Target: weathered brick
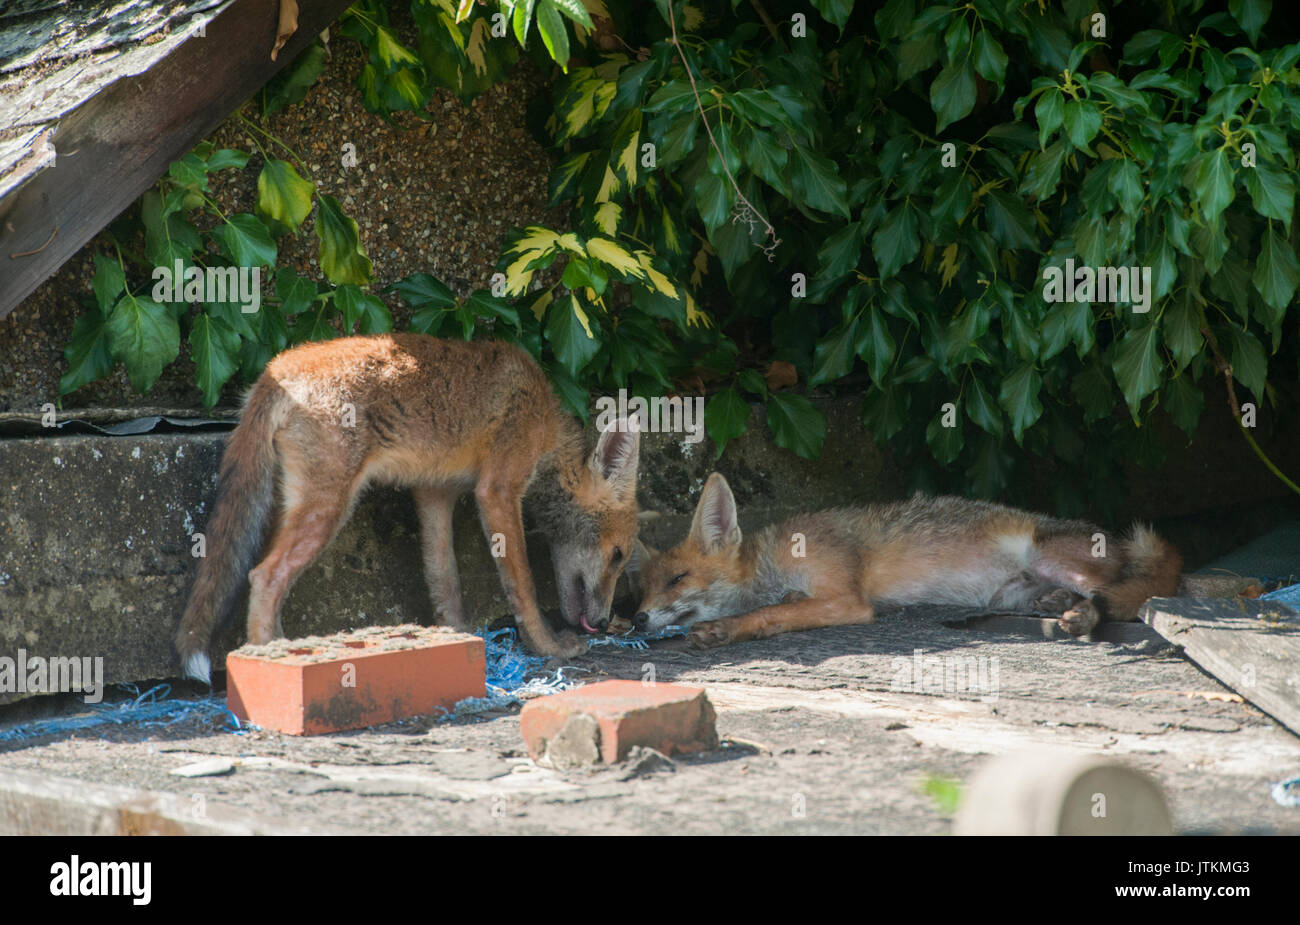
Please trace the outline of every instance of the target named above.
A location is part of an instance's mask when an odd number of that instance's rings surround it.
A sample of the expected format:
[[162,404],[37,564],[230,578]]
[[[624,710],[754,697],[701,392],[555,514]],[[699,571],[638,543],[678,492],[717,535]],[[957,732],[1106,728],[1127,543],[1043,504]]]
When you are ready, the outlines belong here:
[[229,654],[226,664],[229,708],[242,720],[294,735],[312,735],[365,727],[451,708],[461,699],[485,695],[485,650],[482,638],[441,628],[412,626],[374,627],[327,637],[277,641],[266,646],[246,646]]
[[623,760],[636,745],[654,749],[666,755],[711,749],[718,746],[714,710],[703,688],[635,681],[609,680],[527,702],[521,714],[521,733],[533,759],[559,767],[569,767],[601,761],[609,764]]

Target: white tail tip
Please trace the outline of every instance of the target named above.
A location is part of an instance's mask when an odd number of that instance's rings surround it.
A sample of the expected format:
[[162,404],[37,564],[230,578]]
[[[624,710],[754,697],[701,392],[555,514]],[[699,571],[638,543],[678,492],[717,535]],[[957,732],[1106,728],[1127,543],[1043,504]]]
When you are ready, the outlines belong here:
[[195,652],[186,659],[183,666],[182,676],[206,683],[211,684],[211,664],[207,652]]

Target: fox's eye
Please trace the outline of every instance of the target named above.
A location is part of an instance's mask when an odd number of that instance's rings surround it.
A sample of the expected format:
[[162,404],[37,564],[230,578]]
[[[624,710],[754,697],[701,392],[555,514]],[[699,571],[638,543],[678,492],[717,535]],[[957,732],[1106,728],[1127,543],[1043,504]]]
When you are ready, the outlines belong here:
[[668,582],[667,587],[671,588],[681,582],[690,572],[684,572],[675,576]]
[[620,547],[615,547],[612,553],[611,560],[611,564],[615,565],[622,561],[623,553]]

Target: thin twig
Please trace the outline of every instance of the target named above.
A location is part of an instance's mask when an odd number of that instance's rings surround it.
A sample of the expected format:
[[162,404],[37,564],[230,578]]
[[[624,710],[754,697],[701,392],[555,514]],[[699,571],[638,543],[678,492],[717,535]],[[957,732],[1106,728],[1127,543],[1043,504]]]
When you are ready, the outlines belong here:
[[762,5],[761,0],[751,0],[751,5],[774,39],[781,47],[784,50],[788,52],[789,50],[785,43],[784,39],[775,23]]
[[768,237],[772,239],[772,244],[762,248],[771,262],[774,258],[775,248],[782,242],[776,236],[775,229],[744,195],[730,170],[725,157],[709,125],[699,93],[697,85],[679,40],[675,22],[675,16],[671,2],[669,2],[670,26],[672,31],[671,40],[680,57],[689,80],[697,103],[697,107],[713,148],[717,152],[721,164],[739,199],[745,206],[766,228]]
[[1203,325],[1200,329],[1214,356],[1217,367],[1224,376],[1228,394],[1228,399],[1231,415],[1238,422],[1243,435],[1255,453],[1268,469],[1293,492],[1300,494],[1300,488],[1277,467],[1258,445],[1240,418],[1241,410],[1235,391],[1232,367],[1223,355],[1215,337],[1207,325]]
[[46,249],[52,242],[58,233],[58,226],[55,226],[51,232],[45,243],[38,248],[30,251],[18,253],[11,253],[9,258],[14,259],[36,255]]

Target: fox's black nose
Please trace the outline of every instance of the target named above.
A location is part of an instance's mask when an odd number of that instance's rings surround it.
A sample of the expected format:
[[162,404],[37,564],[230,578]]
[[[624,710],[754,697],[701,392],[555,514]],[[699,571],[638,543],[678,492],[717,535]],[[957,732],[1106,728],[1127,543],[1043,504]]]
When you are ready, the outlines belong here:
[[645,629],[649,621],[649,614],[643,611],[634,615],[633,620],[634,627],[639,630]]

